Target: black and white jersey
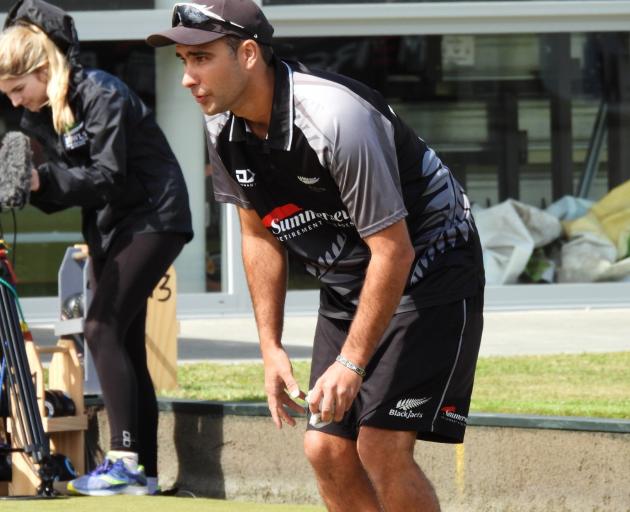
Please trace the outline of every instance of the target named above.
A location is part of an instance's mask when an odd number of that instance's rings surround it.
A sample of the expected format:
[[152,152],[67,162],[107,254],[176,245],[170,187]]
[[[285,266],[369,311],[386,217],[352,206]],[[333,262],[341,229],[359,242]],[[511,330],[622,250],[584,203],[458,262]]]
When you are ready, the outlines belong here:
[[473,295],[483,286],[483,270],[479,243],[465,193],[432,149],[398,118],[379,93],[356,81],[330,73],[310,70],[301,64],[275,59],[275,86],[271,120],[267,138],[262,141],[250,131],[245,121],[228,112],[205,118],[215,197],[219,201],[255,209],[270,233],[303,262],[308,272],[317,277],[322,284],[320,312],[330,317],[351,318],[356,308],[370,257],[369,250],[363,239],[405,218],[417,254],[397,312],[449,302]]

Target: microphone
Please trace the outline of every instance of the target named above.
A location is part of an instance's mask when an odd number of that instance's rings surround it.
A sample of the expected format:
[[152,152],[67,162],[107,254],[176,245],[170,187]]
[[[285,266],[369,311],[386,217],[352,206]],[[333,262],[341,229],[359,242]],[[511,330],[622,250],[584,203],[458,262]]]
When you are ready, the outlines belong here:
[[29,201],[31,186],[31,173],[33,166],[33,154],[29,137],[20,132],[10,131],[5,134],[0,145],[0,212],[16,208],[21,209]]

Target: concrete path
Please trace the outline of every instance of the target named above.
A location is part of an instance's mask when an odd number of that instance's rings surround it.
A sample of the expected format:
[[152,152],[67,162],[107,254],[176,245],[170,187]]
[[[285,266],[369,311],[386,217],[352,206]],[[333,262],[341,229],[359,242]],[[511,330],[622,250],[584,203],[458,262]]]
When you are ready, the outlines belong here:
[[[624,309],[580,309],[506,312],[485,312],[485,325],[481,348],[481,356],[623,351],[630,351],[630,308]],[[254,318],[242,317],[235,318],[226,317],[181,321],[180,358],[184,360],[204,358],[217,359],[248,359],[258,356],[257,337]],[[284,342],[290,355],[294,357],[309,357],[317,317],[313,316],[288,316],[285,320]]]
[[[630,351],[630,308],[617,309],[575,309],[528,311],[493,311],[485,313],[485,326],[480,356],[625,351]],[[219,361],[230,362],[256,360],[260,358],[254,317],[230,317],[225,316],[200,319],[181,319],[178,352],[180,362],[209,361]],[[291,358],[309,358],[311,354],[312,339],[316,321],[315,315],[302,316],[288,316],[285,320],[284,343]],[[35,340],[40,344],[50,345],[55,343],[53,325],[32,325]]]

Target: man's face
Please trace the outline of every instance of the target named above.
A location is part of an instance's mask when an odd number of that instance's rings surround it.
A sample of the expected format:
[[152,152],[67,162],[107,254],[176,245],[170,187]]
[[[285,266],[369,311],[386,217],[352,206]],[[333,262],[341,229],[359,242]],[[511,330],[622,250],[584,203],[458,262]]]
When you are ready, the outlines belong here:
[[237,111],[239,106],[242,102],[247,79],[238,57],[222,38],[210,43],[195,46],[181,45],[176,45],[176,53],[184,65],[184,72],[182,80],[182,85],[190,90],[197,103],[205,114],[212,115],[227,111]]
[[46,90],[47,86],[47,75],[44,69],[20,77],[0,80],[0,92],[6,94],[15,108],[22,106],[33,112],[38,112],[48,102],[48,98]]

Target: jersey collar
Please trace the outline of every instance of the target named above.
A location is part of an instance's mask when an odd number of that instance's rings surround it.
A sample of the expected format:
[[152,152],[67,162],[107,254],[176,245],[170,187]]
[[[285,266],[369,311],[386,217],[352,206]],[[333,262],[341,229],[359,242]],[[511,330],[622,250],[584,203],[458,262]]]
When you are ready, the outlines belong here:
[[[274,93],[270,125],[266,141],[266,145],[272,149],[290,151],[293,137],[294,117],[293,82],[293,73],[288,64],[274,57],[275,78]],[[230,142],[240,142],[248,140],[248,129],[245,120],[231,114]]]

